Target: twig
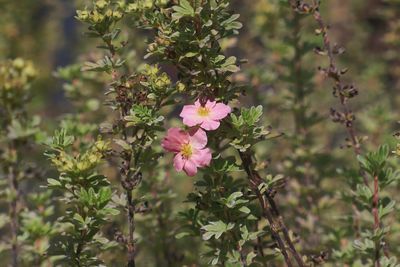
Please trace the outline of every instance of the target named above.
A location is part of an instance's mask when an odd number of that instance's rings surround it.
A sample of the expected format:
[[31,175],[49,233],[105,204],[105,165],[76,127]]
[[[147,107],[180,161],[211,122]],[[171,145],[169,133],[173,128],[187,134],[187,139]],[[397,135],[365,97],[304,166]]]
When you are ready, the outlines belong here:
[[134,232],[135,228],[134,213],[135,207],[132,200],[132,192],[128,190],[127,189],[127,193],[128,216],[129,233],[128,244],[128,267],[135,267],[135,253],[136,247],[135,249]]
[[[263,211],[263,214],[270,224],[271,232],[281,251],[282,255],[283,255],[288,266],[293,266],[287,252],[287,249],[285,243],[287,244],[292,255],[297,263],[301,267],[305,267],[305,263],[303,261],[301,255],[297,251],[289,235],[288,229],[284,223],[282,216],[280,214],[276,204],[273,198],[268,191],[262,195],[258,187],[261,183],[262,180],[257,172],[251,168],[253,164],[251,157],[249,155],[239,151],[243,166],[248,176],[250,183],[252,191],[256,194],[259,200],[261,207]],[[283,240],[278,232],[280,229],[283,233]]]
[[[130,167],[132,160],[132,153],[124,151],[121,155],[121,157],[123,160],[120,172],[123,178],[121,180],[121,184],[125,191],[126,197],[127,221],[129,230],[128,231],[127,246],[128,252],[127,256],[128,260],[127,267],[135,267],[135,262],[136,246],[134,238],[135,224],[135,201],[133,200],[132,191],[137,185],[136,176],[132,178]],[[126,98],[126,92],[127,88],[118,85],[118,79],[119,75],[116,69],[113,69],[111,75],[112,79],[112,83],[117,85],[116,91],[118,95],[117,100],[119,103],[120,114],[118,122],[124,121],[124,117],[128,115],[130,106]],[[110,52],[112,60],[116,55],[116,49],[112,42],[103,38],[103,40],[106,44]],[[126,126],[122,123],[122,137],[125,142],[128,138],[128,132]]]
[[[374,182],[373,201],[373,207],[372,211],[374,218],[374,231],[377,231],[380,227],[379,214],[378,210],[379,196],[379,186],[378,175],[374,175]],[[380,267],[380,259],[379,261],[380,255],[380,242],[379,240],[375,242],[375,267]]]
[[[334,48],[331,44],[328,34],[328,27],[325,23],[319,11],[319,1],[314,0],[312,7],[302,1],[296,1],[292,0],[290,3],[294,11],[301,13],[308,13],[312,14],[314,19],[318,25],[318,34],[321,34],[323,39],[323,50],[318,52],[325,52],[329,61],[329,67],[325,69],[320,68],[326,75],[334,81],[334,94],[339,96],[340,104],[342,107],[343,112],[342,114],[331,108],[331,114],[334,122],[340,122],[344,124],[354,152],[357,156],[361,154],[361,146],[353,124],[355,117],[348,104],[348,99],[358,94],[358,92],[355,88],[348,90],[349,86],[344,83],[341,76],[346,73],[347,69],[340,70],[337,65],[335,58],[335,53],[339,53],[338,51],[334,51]],[[365,172],[361,171],[361,173],[365,185],[368,186],[368,179]]]
[[[10,229],[11,227],[11,238],[12,260],[12,267],[18,267],[19,248],[18,245],[18,231],[19,227],[18,218],[18,211],[17,211],[19,199],[19,192],[18,183],[14,167],[11,162],[8,171],[8,181],[12,196],[12,200],[9,203]],[[14,150],[14,146],[10,144],[10,150]]]
[[[313,16],[319,27],[318,31],[323,37],[323,49],[329,60],[329,67],[323,70],[327,76],[333,80],[335,84],[334,89],[334,93],[338,93],[343,112],[343,116],[332,109],[331,112],[335,116],[334,121],[342,122],[345,126],[355,154],[357,156],[361,155],[361,150],[360,143],[353,125],[355,118],[354,114],[351,111],[347,102],[348,99],[358,94],[357,90],[354,90],[346,92],[346,88],[350,86],[346,86],[340,77],[348,70],[339,70],[336,63],[334,54],[335,54],[334,48],[332,46],[328,34],[328,27],[323,20],[319,10],[320,4],[320,0],[313,0],[312,6],[309,5],[300,0],[291,0],[290,3],[294,10],[301,13],[311,13]],[[374,181],[373,202],[372,213],[374,217],[374,230],[376,231],[380,226],[378,210],[379,196],[379,187],[378,176],[374,175]],[[375,266],[380,267],[379,257],[380,249],[380,244],[375,244]],[[360,173],[363,179],[365,186],[369,187],[368,176],[366,172],[361,169]],[[356,212],[356,219],[359,213]]]
[[[135,257],[136,249],[134,237],[135,225],[135,203],[132,196],[132,191],[136,185],[135,182],[131,180],[130,167],[132,157],[131,153],[123,152],[123,161],[121,171],[123,178],[121,182],[122,187],[125,189],[125,193],[127,198],[126,204],[127,214],[127,218],[128,226],[129,230],[127,243],[128,253],[128,262],[127,267],[135,267]],[[124,125],[123,132],[123,139],[127,141],[127,130]],[[125,111],[121,111],[121,116],[123,119]]]
[[83,231],[81,231],[81,239],[77,246],[76,251],[76,257],[77,261],[76,263],[78,267],[82,266],[81,265],[81,254],[83,250],[85,242],[83,241],[85,237],[86,233]]

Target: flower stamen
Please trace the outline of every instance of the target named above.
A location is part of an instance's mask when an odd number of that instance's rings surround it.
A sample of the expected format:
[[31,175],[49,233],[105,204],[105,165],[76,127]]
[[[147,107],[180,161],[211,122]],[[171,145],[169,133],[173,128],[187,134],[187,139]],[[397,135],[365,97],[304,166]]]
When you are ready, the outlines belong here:
[[207,117],[209,114],[210,113],[210,109],[206,107],[199,107],[197,111],[198,115],[202,117]]
[[187,159],[190,158],[193,153],[192,146],[189,144],[183,144],[181,150],[182,155]]

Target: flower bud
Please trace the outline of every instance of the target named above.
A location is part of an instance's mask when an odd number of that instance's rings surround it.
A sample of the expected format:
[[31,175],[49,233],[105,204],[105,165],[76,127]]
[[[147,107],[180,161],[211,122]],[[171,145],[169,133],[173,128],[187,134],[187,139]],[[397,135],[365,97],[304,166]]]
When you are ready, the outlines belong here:
[[89,17],[89,12],[86,10],[77,10],[77,15],[78,19],[82,21],[86,21]]
[[121,19],[123,15],[122,13],[118,11],[114,11],[113,14],[113,18],[117,20]]
[[98,2],[97,0],[95,4],[96,8],[96,9],[100,9],[100,10],[105,8],[108,4],[107,1],[103,0],[98,0]]
[[143,8],[145,9],[149,9],[153,7],[153,0],[145,0],[143,4]]
[[138,4],[136,3],[133,3],[129,4],[126,10],[128,12],[134,12],[138,10]]
[[176,84],[177,91],[180,92],[184,92],[186,89],[186,87],[183,83],[179,82]]
[[154,52],[157,48],[157,44],[156,43],[152,43],[148,45],[148,51],[150,52]]
[[104,15],[99,13],[100,12],[94,11],[93,12],[91,18],[93,22],[98,23],[102,22],[104,18]]

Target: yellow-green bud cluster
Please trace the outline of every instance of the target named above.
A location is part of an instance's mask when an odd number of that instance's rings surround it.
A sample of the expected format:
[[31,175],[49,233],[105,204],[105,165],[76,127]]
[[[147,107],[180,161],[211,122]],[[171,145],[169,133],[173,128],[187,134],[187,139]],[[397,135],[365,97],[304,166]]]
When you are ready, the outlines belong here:
[[171,85],[171,81],[168,75],[164,72],[160,74],[160,70],[159,70],[158,66],[153,66],[145,64],[143,69],[141,73],[145,76],[147,80],[146,84],[147,84],[154,88],[158,90],[164,90]]
[[28,89],[32,80],[36,77],[37,73],[32,63],[32,62],[24,60],[20,58],[15,58],[17,59],[7,61],[0,63],[0,91],[7,90],[19,91]]
[[76,155],[78,156],[73,156],[64,151],[60,152],[57,157],[52,158],[52,162],[58,170],[60,172],[66,173],[74,175],[79,175],[86,172],[91,170],[94,168],[100,163],[107,151],[109,151],[109,143],[102,140],[97,140],[89,150],[82,154]]
[[186,89],[186,87],[183,83],[179,82],[176,84],[176,88],[178,92],[184,92]]
[[133,12],[144,11],[150,9],[151,9],[155,6],[159,6],[160,7],[165,6],[168,2],[170,0],[140,0],[133,3],[128,4],[127,8],[126,9],[127,12]]
[[109,22],[115,22],[121,19],[123,15],[125,8],[125,3],[122,1],[96,0],[98,1],[95,1],[93,10],[87,10],[89,9],[81,10],[77,10],[77,18],[82,21],[91,24],[98,24],[106,21]]

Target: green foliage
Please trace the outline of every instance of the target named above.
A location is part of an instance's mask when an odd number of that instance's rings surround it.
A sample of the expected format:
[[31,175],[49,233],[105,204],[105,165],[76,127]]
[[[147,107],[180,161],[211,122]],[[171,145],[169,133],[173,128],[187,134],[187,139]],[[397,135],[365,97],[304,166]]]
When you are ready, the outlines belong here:
[[26,156],[30,149],[27,147],[33,147],[36,151],[35,141],[40,141],[40,136],[44,136],[39,130],[40,118],[27,113],[27,106],[30,102],[32,94],[31,89],[32,83],[38,72],[31,62],[18,58],[13,60],[1,61],[0,66],[0,173],[1,180],[0,187],[1,205],[8,205],[8,215],[2,214],[0,228],[7,233],[0,244],[0,252],[9,254],[12,264],[41,264],[46,258],[44,254],[49,243],[49,236],[52,231],[49,221],[55,211],[49,204],[50,196],[48,192],[39,192],[38,187],[26,194],[21,194],[21,188],[41,183],[38,176],[40,172],[39,167]]
[[[399,250],[398,195],[400,146],[393,137],[399,98],[395,89],[399,87],[399,1],[306,1],[259,0],[249,1],[209,0],[78,0],[70,2],[37,0],[0,1],[5,13],[0,20],[0,50],[3,58],[0,62],[0,253],[3,265],[18,266],[345,266],[369,266],[398,267]],[[232,112],[215,131],[207,131],[208,147],[212,153],[211,166],[201,167],[195,178],[188,178],[175,171],[171,156],[162,152],[161,139],[169,127],[178,126],[181,107],[197,101],[211,100],[230,105]],[[75,7],[77,23],[87,28],[84,36],[79,27],[72,26],[66,11]],[[62,81],[56,83],[49,67],[72,61],[72,65],[58,67],[53,75]],[[39,72],[31,62],[17,56],[25,56],[41,67]],[[42,144],[46,144],[48,161],[43,158]],[[346,50],[340,46],[339,41],[346,43]],[[45,132],[55,132],[50,139]]]
[[257,124],[260,120],[262,115],[262,105],[257,107],[251,107],[250,109],[242,108],[239,116],[234,115],[236,114],[231,114],[232,125],[234,130],[232,133],[233,137],[232,140],[231,145],[242,152],[244,152],[253,145],[265,139],[271,132],[268,130],[264,129],[264,127]]
[[107,143],[99,139],[93,144],[86,148],[82,148],[77,151],[73,151],[74,138],[64,130],[56,132],[52,143],[48,145],[51,150],[46,154],[60,173],[57,179],[50,178],[47,180],[48,184],[48,188],[62,192],[62,198],[59,199],[66,202],[67,208],[65,216],[59,218],[57,227],[58,231],[52,236],[53,240],[48,251],[49,255],[53,256],[57,256],[57,262],[68,265],[87,266],[98,266],[102,262],[97,256],[99,251],[108,249],[116,244],[101,235],[100,229],[110,217],[118,214],[119,212],[111,203],[112,191],[109,186],[110,184],[105,176],[96,173],[95,169],[99,164],[109,150]]

